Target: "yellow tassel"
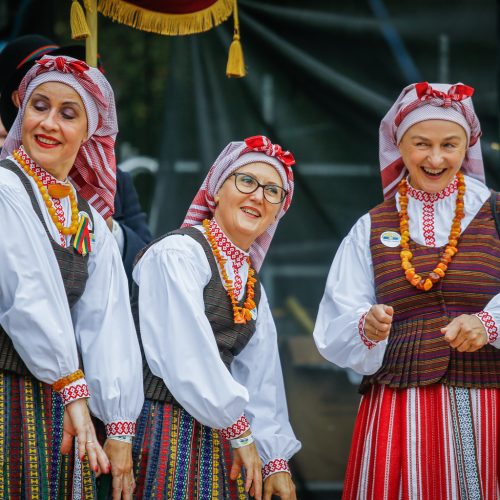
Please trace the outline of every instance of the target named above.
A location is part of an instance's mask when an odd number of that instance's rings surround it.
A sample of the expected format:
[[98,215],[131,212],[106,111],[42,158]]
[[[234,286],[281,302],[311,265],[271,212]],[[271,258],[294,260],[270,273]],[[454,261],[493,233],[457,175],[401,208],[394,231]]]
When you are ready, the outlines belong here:
[[237,5],[237,0],[234,0],[233,12],[234,24],[234,31],[233,40],[230,46],[226,70],[227,77],[233,77],[240,78],[246,76],[246,70],[241,42],[240,43],[239,23]]
[[77,0],[73,0],[71,8],[70,19],[72,39],[84,39],[90,37],[90,31],[87,24],[84,11],[82,7]]

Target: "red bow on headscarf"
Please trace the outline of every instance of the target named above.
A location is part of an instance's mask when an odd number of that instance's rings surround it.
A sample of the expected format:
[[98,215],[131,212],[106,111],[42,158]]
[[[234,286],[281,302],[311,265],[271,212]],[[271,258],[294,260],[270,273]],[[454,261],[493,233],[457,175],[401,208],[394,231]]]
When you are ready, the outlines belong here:
[[58,71],[62,73],[71,74],[77,79],[84,89],[88,91],[101,106],[104,110],[108,110],[108,103],[102,94],[99,88],[94,82],[86,73],[90,68],[84,61],[78,60],[70,60],[64,56],[57,56],[59,57],[45,58],[35,61],[38,66],[37,75],[47,71]]
[[422,82],[415,85],[415,88],[417,96],[420,100],[426,100],[434,98],[441,99],[444,107],[450,107],[453,101],[458,102],[470,97],[474,94],[474,88],[462,84],[458,85],[454,85],[449,88],[448,93],[445,93],[434,89],[426,82]]
[[277,158],[282,164],[289,168],[296,162],[291,152],[287,151],[283,151],[280,145],[272,143],[266,136],[259,135],[257,136],[253,136],[245,139],[245,143],[250,150],[263,153],[269,156]]
[[35,62],[46,69],[55,69],[58,71],[65,73],[72,73],[82,77],[84,73],[89,70],[89,66],[85,62],[78,60],[68,60],[64,57],[60,56],[52,59],[43,58]]

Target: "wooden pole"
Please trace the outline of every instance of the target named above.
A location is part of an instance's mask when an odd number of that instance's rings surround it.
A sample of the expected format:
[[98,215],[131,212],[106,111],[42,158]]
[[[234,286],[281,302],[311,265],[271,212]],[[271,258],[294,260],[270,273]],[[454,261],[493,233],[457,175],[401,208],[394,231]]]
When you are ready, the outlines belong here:
[[87,22],[90,32],[90,36],[86,40],[86,61],[89,66],[97,67],[97,57],[98,35],[98,23],[97,0],[87,0],[84,4],[91,6],[86,12],[86,18]]

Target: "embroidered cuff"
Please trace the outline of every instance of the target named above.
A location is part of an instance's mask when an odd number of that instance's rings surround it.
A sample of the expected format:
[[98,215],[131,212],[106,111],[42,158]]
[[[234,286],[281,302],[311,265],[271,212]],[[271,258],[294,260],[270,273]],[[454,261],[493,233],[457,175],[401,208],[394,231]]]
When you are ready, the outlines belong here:
[[63,400],[63,404],[66,405],[76,400],[83,398],[89,398],[90,396],[87,384],[84,378],[81,378],[77,380],[62,388],[59,393]]
[[480,311],[474,315],[479,318],[483,325],[485,329],[489,339],[489,343],[492,343],[496,341],[498,337],[498,329],[495,321],[489,313],[485,311]]
[[247,431],[250,427],[250,425],[248,421],[243,414],[232,426],[220,430],[221,435],[226,439],[230,440],[231,439],[238,438],[242,434]]
[[265,464],[262,470],[263,482],[271,475],[275,473],[282,472],[286,472],[291,474],[287,460],[283,459],[274,459]]
[[134,421],[120,420],[112,422],[106,424],[106,434],[108,437],[115,436],[135,436],[136,428],[136,424]]
[[366,311],[360,318],[358,324],[358,332],[360,336],[362,341],[368,349],[371,349],[376,346],[378,342],[377,341],[373,341],[366,337],[364,331],[365,319],[369,311]]

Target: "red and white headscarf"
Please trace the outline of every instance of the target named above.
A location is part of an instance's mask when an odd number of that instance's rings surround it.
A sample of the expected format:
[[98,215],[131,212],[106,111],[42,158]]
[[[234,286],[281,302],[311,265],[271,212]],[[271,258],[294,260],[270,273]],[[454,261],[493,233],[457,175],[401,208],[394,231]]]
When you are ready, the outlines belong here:
[[26,74],[19,86],[20,109],[15,121],[5,141],[0,159],[5,158],[22,144],[22,122],[27,104],[32,93],[40,85],[47,82],[59,82],[68,85],[80,95],[86,111],[88,124],[87,139],[81,146],[69,175],[79,194],[85,198],[105,219],[114,213],[114,199],[116,191],[116,161],[114,151],[115,140],[118,130],[114,96],[111,86],[104,76],[97,68],[89,67],[85,62],[66,56],[43,56]]
[[193,200],[181,227],[197,225],[207,218],[212,218],[216,205],[214,198],[224,182],[235,170],[249,163],[260,162],[266,163],[274,167],[280,176],[287,195],[281,206],[275,221],[264,233],[257,238],[251,246],[249,251],[253,266],[259,271],[279,222],[291,204],[294,187],[294,179],[291,167],[295,162],[293,155],[288,151],[283,151],[279,145],[273,144],[266,136],[253,136],[242,141],[232,142],[227,145],[216,160],[209,171],[201,187]]
[[443,120],[455,122],[464,128],[468,141],[468,147],[462,167],[464,173],[483,182],[485,178],[480,142],[481,130],[479,121],[473,107],[471,96],[475,93],[473,88],[459,83],[454,85],[446,84],[430,84],[424,82],[407,86],[382,120],[379,133],[379,156],[384,198],[388,199],[396,193],[399,181],[406,175],[407,171],[400,154],[398,146],[404,134],[412,125],[425,120]]

